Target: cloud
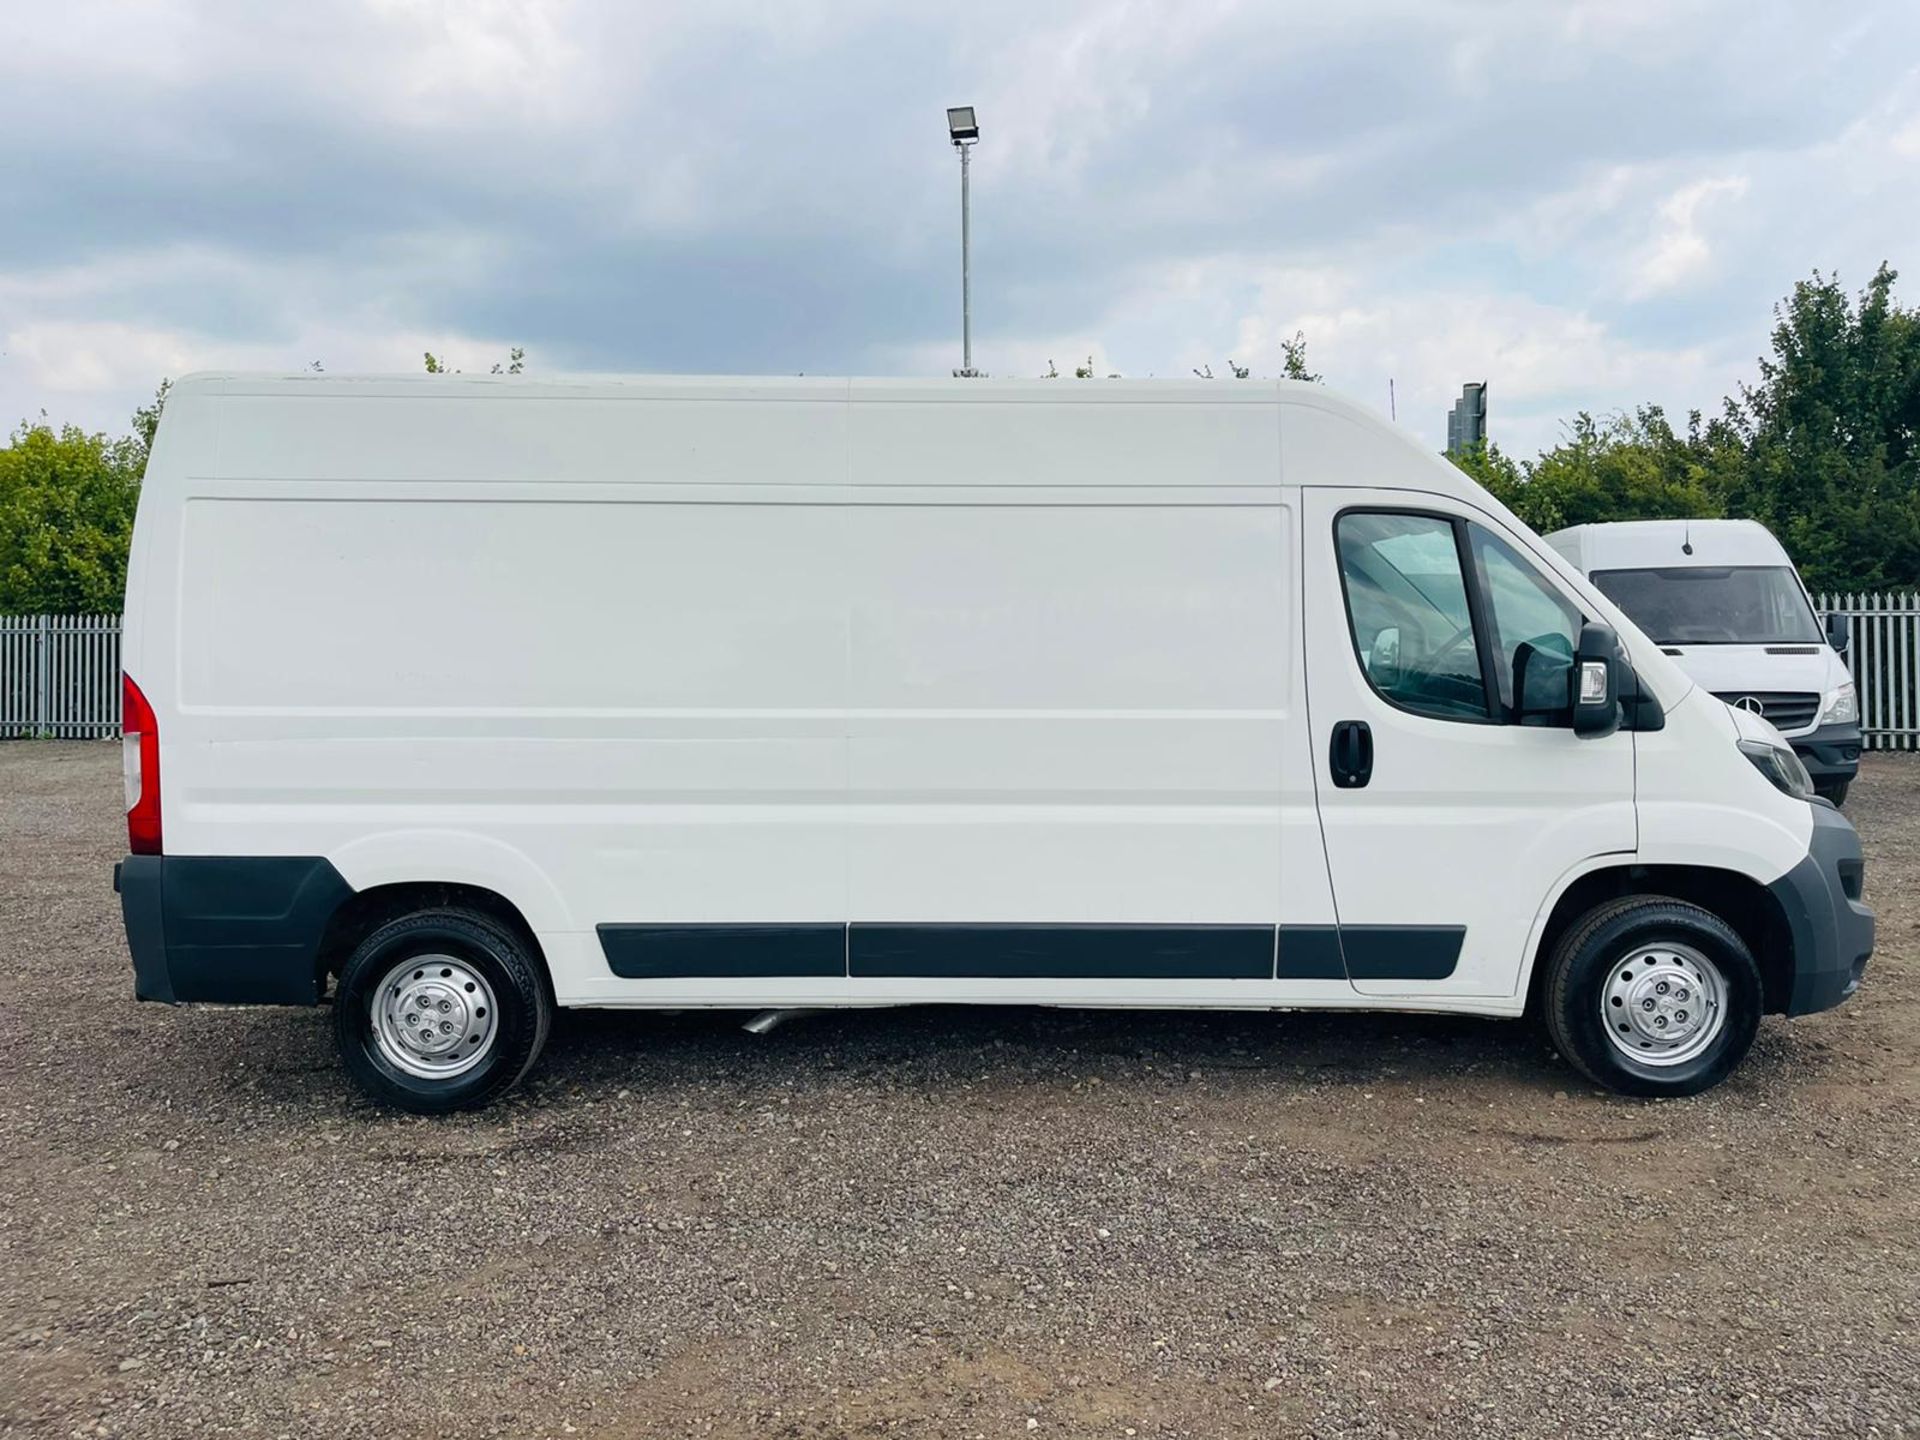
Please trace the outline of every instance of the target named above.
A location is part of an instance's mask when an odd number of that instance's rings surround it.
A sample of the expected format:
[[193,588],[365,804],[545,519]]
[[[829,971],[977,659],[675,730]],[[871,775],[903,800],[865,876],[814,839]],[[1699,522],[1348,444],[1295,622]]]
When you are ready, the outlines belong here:
[[1843,27],[1800,7],[1751,7],[1734,0],[1388,0],[1363,8],[1225,0],[985,0],[960,11],[859,0],[711,0],[697,9],[590,0],[349,0],[326,6],[74,0],[41,13],[0,51],[0,409],[116,426],[167,371],[210,364],[414,367],[423,347],[488,358],[520,342],[536,368],[944,373],[958,363],[957,180],[940,113],[949,102],[979,104],[985,132],[974,163],[975,362],[998,374],[1038,373],[1049,359],[1166,375],[1233,357],[1271,371],[1296,328],[1331,382],[1383,407],[1391,375],[1402,419],[1436,442],[1460,381],[1490,380],[1495,434],[1515,445],[1554,435],[1562,415],[1646,401],[1711,407],[1764,345],[1769,305],[1816,265],[1860,278],[1920,232],[1920,15],[1900,0],[1868,0]]
[[1713,253],[1704,231],[1702,210],[1719,210],[1723,202],[1737,200],[1750,188],[1742,175],[1694,181],[1674,192],[1658,207],[1659,231],[1634,265],[1628,290],[1631,298],[1643,298],[1666,291],[1707,271]]
[[303,333],[316,358],[297,362],[287,347],[271,343],[236,342],[187,331],[144,327],[109,321],[41,321],[0,334],[0,348],[32,368],[47,398],[44,408],[55,423],[74,417],[71,402],[107,393],[120,398],[112,416],[79,416],[94,427],[123,425],[132,400],[149,398],[159,379],[205,368],[279,371],[304,370],[317,363],[330,370],[384,373],[419,370],[428,351],[455,368],[483,370],[506,358],[511,342],[459,333],[387,330],[373,336],[355,327],[314,325]]

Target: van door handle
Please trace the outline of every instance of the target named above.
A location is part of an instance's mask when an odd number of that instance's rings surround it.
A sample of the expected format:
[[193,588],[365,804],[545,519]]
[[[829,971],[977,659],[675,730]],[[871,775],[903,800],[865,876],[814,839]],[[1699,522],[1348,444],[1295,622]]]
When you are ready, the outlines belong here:
[[1333,726],[1329,765],[1336,788],[1363,788],[1370,780],[1373,762],[1373,743],[1369,725],[1363,721],[1340,721]]

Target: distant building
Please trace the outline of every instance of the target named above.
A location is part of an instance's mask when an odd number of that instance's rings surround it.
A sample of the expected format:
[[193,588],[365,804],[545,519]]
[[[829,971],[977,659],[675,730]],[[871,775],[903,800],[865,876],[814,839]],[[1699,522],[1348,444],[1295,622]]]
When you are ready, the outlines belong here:
[[1459,398],[1448,412],[1446,452],[1450,455],[1470,450],[1486,440],[1487,384],[1483,381],[1466,383]]

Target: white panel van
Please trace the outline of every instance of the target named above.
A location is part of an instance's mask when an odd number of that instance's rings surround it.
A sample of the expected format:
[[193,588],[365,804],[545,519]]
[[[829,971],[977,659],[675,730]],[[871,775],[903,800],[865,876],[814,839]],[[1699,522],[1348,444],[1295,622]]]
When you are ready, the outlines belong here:
[[1700,684],[1727,703],[1765,717],[1786,737],[1809,771],[1818,793],[1841,805],[1858,768],[1862,739],[1856,689],[1844,658],[1850,639],[1848,615],[1828,615],[1824,628],[1788,553],[1765,527],[1752,520],[1657,520],[1582,525],[1554,532],[1545,538]]
[[130,854],[117,871],[138,996],[167,1002],[330,1003],[344,1064],[376,1098],[424,1113],[484,1104],[534,1065],[556,1006],[779,1008],[947,1003],[1542,1012],[1566,1058],[1598,1082],[1632,1094],[1691,1094],[1719,1081],[1743,1058],[1763,1013],[1820,1011],[1854,992],[1873,946],[1859,841],[1772,726],[1701,691],[1600,592],[1474,483],[1387,423],[1311,385],[946,381],[263,377],[203,374],[173,388],[140,500],[127,592],[125,753]]

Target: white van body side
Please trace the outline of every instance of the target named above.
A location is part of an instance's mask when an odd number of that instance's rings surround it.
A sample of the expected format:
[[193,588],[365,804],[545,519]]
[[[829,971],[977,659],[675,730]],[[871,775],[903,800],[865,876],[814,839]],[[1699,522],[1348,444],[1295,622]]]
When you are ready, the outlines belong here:
[[[871,382],[675,382],[579,386],[341,382],[319,386],[206,378],[177,387],[140,537],[128,663],[163,716],[169,854],[326,856],[353,888],[442,879],[498,891],[538,935],[561,1004],[811,1004],[1059,997],[1138,1004],[1270,1003],[1273,979],[1055,979],[765,974],[623,977],[609,971],[600,925],[843,926],[846,922],[1249,927],[1334,923],[1304,736],[1298,609],[1290,573],[1296,503],[1282,491],[1272,392],[1179,388],[1143,399],[1101,388],[1072,406],[1011,386],[992,404],[955,405],[947,388]],[[1302,1002],[1351,998],[1338,971],[1285,987]],[[179,483],[167,458],[204,436]]]
[[[164,999],[317,999],[375,897],[435,886],[496,900],[499,923],[524,926],[561,1006],[868,1006],[927,1001],[1133,1006],[1345,1006],[1519,1014],[1539,955],[1578,900],[1620,891],[1634,868],[1707,869],[1764,891],[1808,864],[1820,822],[1740,755],[1734,723],[1573,567],[1453,467],[1374,415],[1306,385],[675,379],[205,377],[174,386],[141,501],[129,579],[125,665],[156,716],[164,854],[139,857],[126,902],[141,994]],[[1438,721],[1392,701],[1361,664],[1342,572],[1345,516],[1390,513],[1498,552],[1552,602],[1614,627],[1660,728],[1582,739],[1563,727]],[[1353,724],[1369,730],[1371,779],[1343,789],[1329,778],[1329,737]]]

